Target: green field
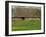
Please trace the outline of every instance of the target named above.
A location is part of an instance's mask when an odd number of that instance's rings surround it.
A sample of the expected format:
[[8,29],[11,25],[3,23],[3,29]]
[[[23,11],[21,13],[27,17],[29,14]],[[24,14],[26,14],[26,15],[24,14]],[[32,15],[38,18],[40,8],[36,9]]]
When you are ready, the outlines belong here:
[[16,31],[27,30],[40,30],[41,28],[41,24],[40,20],[12,20],[12,31]]

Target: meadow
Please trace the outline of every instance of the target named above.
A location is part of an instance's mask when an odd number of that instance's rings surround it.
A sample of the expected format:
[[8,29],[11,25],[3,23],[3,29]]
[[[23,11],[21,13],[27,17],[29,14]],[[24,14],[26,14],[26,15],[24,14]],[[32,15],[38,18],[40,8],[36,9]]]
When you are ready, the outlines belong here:
[[41,28],[41,24],[40,20],[12,20],[12,31],[17,31],[28,30],[40,30]]

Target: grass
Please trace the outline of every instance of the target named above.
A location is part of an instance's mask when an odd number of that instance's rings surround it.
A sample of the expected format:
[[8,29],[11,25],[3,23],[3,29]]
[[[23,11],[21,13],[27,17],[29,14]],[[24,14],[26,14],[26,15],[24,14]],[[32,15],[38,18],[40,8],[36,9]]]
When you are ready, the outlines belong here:
[[40,30],[41,29],[41,25],[40,20],[12,20],[12,31],[16,31],[27,30]]

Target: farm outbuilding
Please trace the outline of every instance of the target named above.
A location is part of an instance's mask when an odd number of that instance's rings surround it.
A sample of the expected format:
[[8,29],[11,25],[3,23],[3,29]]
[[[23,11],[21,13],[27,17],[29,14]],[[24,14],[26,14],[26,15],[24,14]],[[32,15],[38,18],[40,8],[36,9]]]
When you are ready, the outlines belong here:
[[[18,17],[23,17],[22,19],[26,18],[24,19],[28,19],[31,18],[29,19],[34,18],[40,18],[41,16],[41,8],[39,7],[27,6],[12,6],[12,17],[17,19]],[[14,8],[13,9],[13,7],[14,7]],[[19,18],[20,19],[22,18]]]

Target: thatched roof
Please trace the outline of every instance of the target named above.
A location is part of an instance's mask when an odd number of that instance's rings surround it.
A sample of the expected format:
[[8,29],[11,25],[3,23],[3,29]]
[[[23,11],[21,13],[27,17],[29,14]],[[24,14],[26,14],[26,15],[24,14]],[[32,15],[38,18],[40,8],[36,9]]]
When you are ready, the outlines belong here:
[[41,11],[40,9],[42,8],[36,7],[31,7],[27,6],[29,7],[23,6],[18,6],[16,7],[12,10],[12,16],[15,17],[40,17]]

